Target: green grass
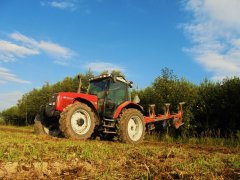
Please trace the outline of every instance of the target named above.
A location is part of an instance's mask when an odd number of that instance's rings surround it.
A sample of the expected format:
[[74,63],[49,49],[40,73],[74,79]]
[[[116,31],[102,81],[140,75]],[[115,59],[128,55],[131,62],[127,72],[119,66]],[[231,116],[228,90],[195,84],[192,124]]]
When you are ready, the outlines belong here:
[[216,136],[214,137],[208,136],[192,137],[188,137],[184,136],[175,138],[171,136],[168,135],[160,136],[158,134],[152,135],[146,135],[145,139],[152,141],[159,141],[173,143],[179,143],[188,144],[201,145],[216,146],[233,147],[240,147],[240,130],[237,135],[237,137],[224,138]]
[[[232,147],[216,146],[209,146],[189,141],[190,144],[172,141],[158,142],[148,142],[138,145],[123,144],[118,142],[113,142],[92,140],[86,141],[79,141],[60,138],[56,138],[34,135],[30,127],[22,127],[20,128],[8,126],[0,126],[0,167],[7,167],[8,164],[17,162],[18,175],[22,178],[37,178],[45,177],[46,179],[50,177],[73,178],[79,177],[90,179],[161,179],[173,179],[184,178],[189,179],[193,178],[198,179],[228,179],[237,177],[237,172],[240,168],[240,155],[239,146]],[[38,167],[39,162],[42,167]]]

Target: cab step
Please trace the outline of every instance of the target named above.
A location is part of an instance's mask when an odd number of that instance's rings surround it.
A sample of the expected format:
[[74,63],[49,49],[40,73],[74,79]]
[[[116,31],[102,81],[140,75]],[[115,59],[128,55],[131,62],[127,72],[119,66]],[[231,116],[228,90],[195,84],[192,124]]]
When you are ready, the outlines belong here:
[[113,119],[104,118],[104,121],[111,122],[115,122],[115,120]]
[[103,133],[108,134],[118,134],[116,132],[112,131],[105,131],[107,130],[103,131]]
[[115,128],[115,125],[105,125],[104,123],[103,127],[108,128]]

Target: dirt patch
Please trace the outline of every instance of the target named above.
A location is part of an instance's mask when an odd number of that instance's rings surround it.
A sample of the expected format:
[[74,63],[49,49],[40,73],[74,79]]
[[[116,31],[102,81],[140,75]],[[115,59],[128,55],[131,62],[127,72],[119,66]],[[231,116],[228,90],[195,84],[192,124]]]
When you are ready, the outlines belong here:
[[[138,179],[193,179],[197,178],[208,179],[215,179],[216,174],[198,172],[192,173],[181,171],[174,167],[171,163],[171,161],[178,161],[177,157],[171,153],[169,156],[165,155],[161,155],[155,158],[149,156],[145,156],[137,152],[133,152],[129,154],[128,158],[125,158],[114,161],[106,162],[89,162],[77,159],[73,160],[66,161],[56,160],[40,162],[14,162],[0,163],[0,179],[69,179]],[[227,168],[217,177],[224,179],[238,179],[240,170]]]
[[83,162],[76,160],[74,161],[69,161],[65,162],[61,161],[51,162],[39,162],[25,163],[17,162],[9,163],[11,162],[5,163],[1,163],[0,166],[1,166],[0,171],[0,179],[49,179],[56,178],[69,179],[73,179],[77,177],[80,179],[93,179],[94,175],[95,167],[91,165],[91,164],[87,162]]
[[4,126],[0,125],[0,131],[11,132],[16,133],[20,133],[33,134],[33,129],[22,129],[17,127],[9,126]]

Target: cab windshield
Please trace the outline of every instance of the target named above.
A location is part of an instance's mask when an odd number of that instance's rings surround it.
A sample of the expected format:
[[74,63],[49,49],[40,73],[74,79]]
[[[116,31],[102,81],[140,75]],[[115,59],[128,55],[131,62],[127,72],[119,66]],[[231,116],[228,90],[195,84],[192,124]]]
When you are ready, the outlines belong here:
[[97,98],[103,98],[107,88],[108,80],[109,79],[105,79],[103,80],[95,81],[91,81],[90,84],[89,90],[89,94],[96,95],[99,97]]

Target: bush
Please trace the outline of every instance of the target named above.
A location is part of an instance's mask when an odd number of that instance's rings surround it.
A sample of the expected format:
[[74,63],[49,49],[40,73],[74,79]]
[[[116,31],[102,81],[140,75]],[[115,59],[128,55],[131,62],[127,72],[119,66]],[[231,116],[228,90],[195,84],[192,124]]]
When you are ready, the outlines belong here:
[[5,123],[4,119],[1,117],[0,118],[0,125],[4,125]]

